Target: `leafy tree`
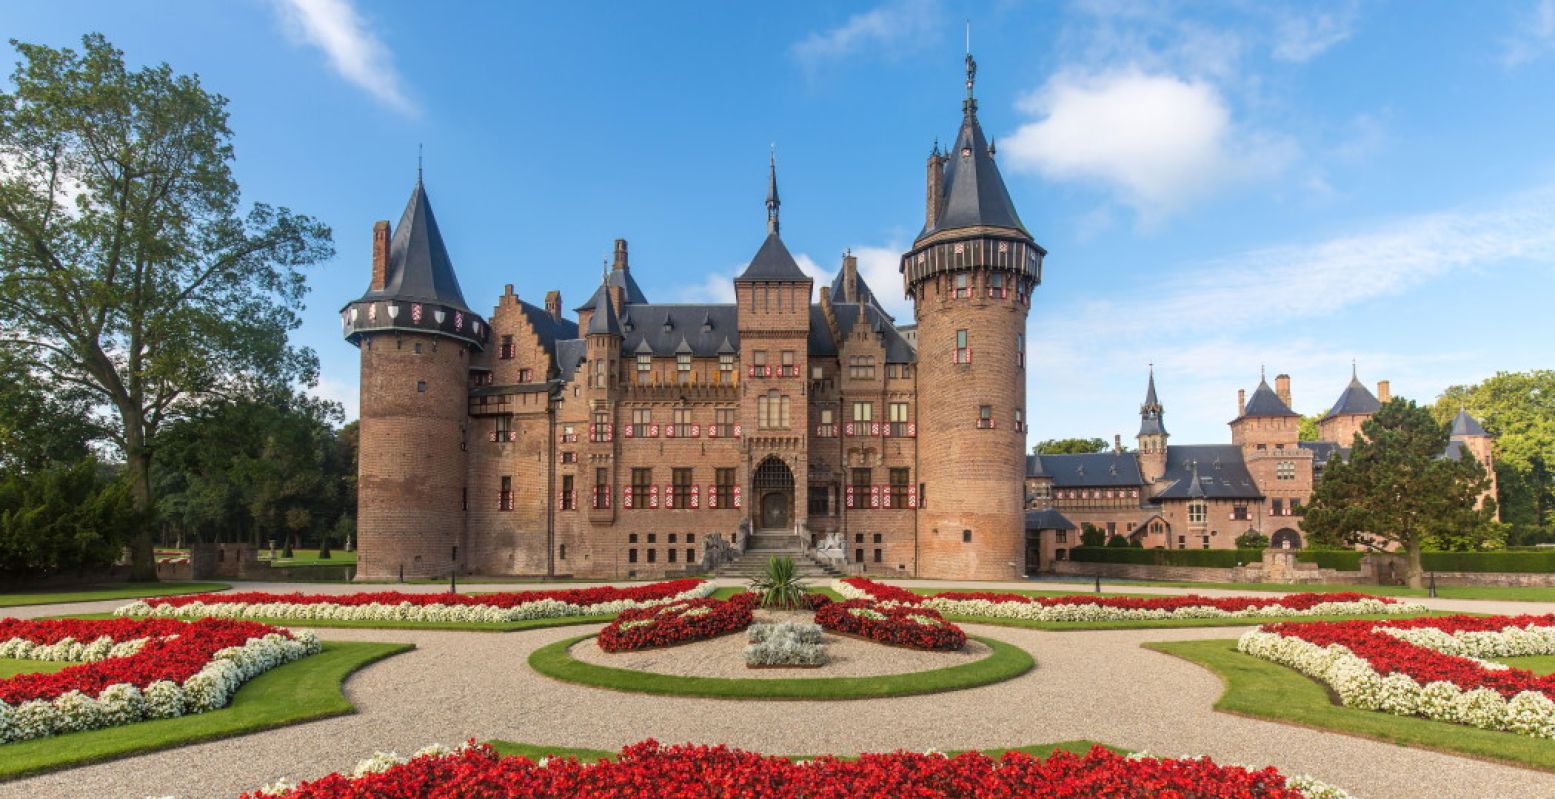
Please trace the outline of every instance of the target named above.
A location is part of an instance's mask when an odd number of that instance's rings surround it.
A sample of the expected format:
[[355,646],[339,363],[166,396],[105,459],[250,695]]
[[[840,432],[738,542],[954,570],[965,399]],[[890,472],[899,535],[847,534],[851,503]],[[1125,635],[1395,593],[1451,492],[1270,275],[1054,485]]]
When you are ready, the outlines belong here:
[[1502,372],[1475,385],[1449,387],[1431,408],[1434,416],[1445,424],[1462,408],[1475,416],[1492,436],[1501,520],[1509,526],[1510,543],[1521,544],[1555,541],[1555,369],[1523,372]]
[[1088,522],[1082,524],[1081,534],[1080,538],[1081,546],[1090,547],[1097,547],[1104,546],[1106,542],[1106,535],[1104,531]]
[[1050,439],[1041,441],[1034,445],[1033,452],[1038,455],[1061,454],[1086,454],[1106,451],[1110,446],[1103,438],[1067,438],[1065,439]]
[[15,351],[0,346],[0,471],[36,471],[55,465],[77,463],[91,455],[90,444],[101,435],[93,418],[90,398],[79,387],[61,386],[51,392],[44,390],[44,383]]
[[95,458],[87,457],[76,463],[27,473],[13,472],[0,477],[0,574],[40,576],[75,570],[107,567],[115,562],[128,535],[139,523],[126,483],[113,477]]
[[1322,417],[1321,413],[1320,414],[1304,415],[1301,417],[1298,434],[1298,441],[1318,441],[1320,437],[1319,432],[1318,423]]
[[1302,524],[1314,543],[1362,545],[1378,551],[1396,546],[1407,555],[1406,579],[1411,587],[1422,587],[1421,550],[1427,545],[1448,548],[1477,548],[1498,543],[1498,526],[1493,523],[1494,500],[1487,498],[1484,507],[1475,507],[1489,482],[1486,472],[1474,458],[1451,459],[1440,457],[1448,442],[1447,426],[1437,422],[1427,409],[1401,398],[1390,401],[1362,426],[1362,438],[1356,440],[1348,459],[1331,461],[1316,486]]
[[1130,548],[1130,543],[1129,539],[1119,534],[1113,534],[1107,539],[1106,546],[1110,548]]
[[[133,70],[101,34],[89,34],[80,52],[12,41],[21,57],[12,75],[13,92],[0,94],[0,257],[0,344],[13,348],[54,383],[82,388],[110,410],[109,437],[123,454],[135,509],[148,519],[153,507],[151,466],[161,426],[212,396],[248,385],[284,385],[313,379],[318,365],[312,351],[290,347],[286,333],[297,326],[305,285],[300,269],[333,254],[328,228],[311,219],[260,203],[241,214],[239,190],[230,170],[233,153],[225,98],[204,90],[196,76],[174,74],[167,64]],[[155,580],[151,529],[147,524],[131,536],[132,580]]]
[[1260,532],[1255,529],[1250,529],[1240,535],[1235,540],[1235,546],[1240,549],[1262,549],[1267,548],[1270,544],[1270,539]]

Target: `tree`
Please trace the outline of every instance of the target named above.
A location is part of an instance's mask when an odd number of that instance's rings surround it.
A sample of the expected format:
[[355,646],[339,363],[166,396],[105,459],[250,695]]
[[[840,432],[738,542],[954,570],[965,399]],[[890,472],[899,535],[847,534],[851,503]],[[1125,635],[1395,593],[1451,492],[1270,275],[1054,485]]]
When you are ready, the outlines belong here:
[[1081,534],[1080,538],[1081,546],[1090,547],[1097,547],[1104,546],[1106,542],[1106,535],[1104,531],[1088,522],[1082,524]]
[[1475,385],[1449,387],[1431,408],[1436,420],[1446,423],[1462,408],[1478,419],[1492,436],[1501,520],[1509,526],[1509,540],[1516,545],[1555,541],[1555,369],[1523,372],[1502,372]]
[[[1300,421],[1298,435],[1298,441],[1318,441],[1320,437],[1318,423],[1322,417],[1321,413],[1311,415],[1303,415]],[[1342,444],[1349,442],[1340,442]]]
[[1262,549],[1267,548],[1270,544],[1269,538],[1255,529],[1250,529],[1237,537],[1235,541],[1235,546],[1240,549]]
[[14,350],[0,346],[0,472],[35,471],[53,466],[79,463],[91,454],[91,443],[102,435],[93,417],[91,400],[84,391],[68,386],[58,387],[52,392],[44,390],[44,381]]
[[1034,445],[1033,452],[1039,455],[1062,454],[1085,454],[1102,452],[1108,449],[1110,445],[1102,438],[1068,438],[1064,439],[1052,439],[1044,440]]
[[1476,548],[1497,542],[1498,526],[1493,523],[1494,500],[1488,497],[1481,508],[1478,499],[1489,483],[1487,473],[1474,458],[1441,458],[1448,441],[1448,428],[1434,419],[1428,410],[1402,398],[1390,401],[1362,425],[1362,437],[1357,439],[1347,459],[1330,461],[1313,492],[1302,523],[1313,543],[1362,545],[1378,551],[1398,546],[1407,556],[1406,578],[1410,587],[1423,587],[1422,550],[1428,544],[1446,548]]
[[1119,534],[1113,534],[1107,539],[1106,546],[1110,548],[1130,548],[1130,543],[1129,539]]
[[[120,52],[98,33],[83,37],[83,52],[12,41],[21,57],[12,76],[14,92],[0,95],[0,259],[0,343],[13,348],[55,384],[79,387],[110,409],[109,439],[122,451],[135,509],[149,518],[153,505],[151,464],[162,425],[215,395],[250,385],[283,385],[315,378],[317,357],[288,343],[306,288],[300,269],[332,255],[329,229],[312,219],[259,203],[241,215],[239,190],[230,170],[233,153],[225,98],[206,91],[195,76],[176,75],[166,63],[129,71]],[[155,580],[150,524],[131,536],[132,580]]]
[[0,574],[42,576],[73,570],[99,568],[114,564],[131,529],[139,525],[127,485],[113,477],[95,458],[87,457],[76,463],[27,473],[13,472],[0,477]]

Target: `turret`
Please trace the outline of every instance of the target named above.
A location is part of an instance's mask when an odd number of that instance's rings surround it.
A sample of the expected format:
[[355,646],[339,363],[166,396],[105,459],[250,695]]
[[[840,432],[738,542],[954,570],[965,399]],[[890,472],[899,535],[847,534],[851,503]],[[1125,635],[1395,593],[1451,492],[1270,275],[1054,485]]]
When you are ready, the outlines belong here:
[[1158,398],[1151,364],[1145,398],[1140,408],[1141,425],[1136,438],[1143,478],[1148,483],[1153,483],[1165,474],[1169,433],[1164,426],[1164,408]]
[[1031,292],[1040,281],[1043,251],[1020,221],[980,125],[974,91],[976,61],[966,56],[966,92],[960,129],[949,152],[930,154],[925,226],[900,263],[906,293],[913,298],[917,330],[920,438],[931,443],[918,457],[926,502],[919,519],[919,572],[921,576],[984,579],[1016,578],[1025,559],[1022,485],[1025,466],[1025,333]]
[[[1299,435],[1300,415],[1291,409],[1284,398],[1261,377],[1260,384],[1244,402],[1239,391],[1239,416],[1230,423],[1233,443],[1246,450],[1295,449]],[[1288,377],[1280,383],[1288,396],[1289,386]]]
[[[1319,440],[1338,443],[1342,447],[1349,447],[1355,435],[1360,432],[1362,424],[1380,409],[1382,401],[1360,382],[1354,365],[1352,365],[1352,377],[1331,408],[1318,422]],[[1387,385],[1386,380],[1378,384],[1380,389]]]
[[[1461,409],[1452,421],[1449,429],[1450,441],[1445,454],[1451,458],[1456,448],[1459,458],[1466,454],[1474,458],[1484,467],[1490,480],[1490,485],[1481,497],[1481,503],[1484,498],[1497,496],[1498,485],[1493,456],[1493,439],[1486,429],[1464,409]],[[1500,520],[1499,506],[1496,511],[1496,521]]]
[[468,309],[420,178],[393,234],[386,220],[373,225],[373,260],[369,290],[342,309],[343,333],[361,352],[359,485],[357,579],[430,578],[445,578],[469,553],[464,544],[467,494],[465,456],[469,354],[485,349],[490,333],[483,319]]

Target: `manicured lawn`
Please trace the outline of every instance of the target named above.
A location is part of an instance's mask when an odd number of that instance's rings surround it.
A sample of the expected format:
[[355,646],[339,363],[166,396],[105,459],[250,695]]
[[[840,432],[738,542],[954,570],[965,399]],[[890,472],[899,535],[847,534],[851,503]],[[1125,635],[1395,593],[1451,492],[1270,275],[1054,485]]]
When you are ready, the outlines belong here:
[[1383,614],[1270,617],[1246,618],[1201,618],[1145,620],[1087,621],[1057,622],[1002,618],[964,616],[943,614],[947,620],[962,624],[984,624],[1063,632],[1078,631],[1212,627],[1246,627],[1288,621],[1306,622],[1356,620],[1385,620],[1431,616],[1474,615],[1447,611],[1427,611],[1419,614]]
[[[1287,593],[1296,592],[1330,593],[1352,591],[1382,596],[1427,598],[1428,590],[1399,586],[1324,584],[1302,584],[1286,585],[1262,583],[1229,583],[1174,581],[1158,581],[1123,583],[1110,583],[1104,578],[1103,583],[1115,586],[1136,587],[1169,587]],[[1555,602],[1555,588],[1438,586],[1437,593],[1439,598],[1473,600]]]
[[277,558],[271,562],[268,558],[269,549],[260,550],[261,560],[275,566],[305,566],[354,565],[357,561],[357,552],[353,551],[349,552],[337,549],[331,551],[331,557],[327,559],[319,559],[317,549],[293,549],[294,557],[289,559],[280,557],[282,551],[277,549]]
[[36,605],[138,598],[212,592],[226,590],[231,587],[228,583],[206,582],[160,582],[156,583],[105,583],[74,591],[27,592],[0,594],[0,607],[14,607]]
[[993,639],[971,636],[991,647],[994,653],[980,660],[951,667],[915,673],[866,677],[828,677],[777,679],[751,679],[675,676],[593,665],[571,657],[568,648],[593,636],[579,636],[540,647],[529,656],[529,665],[537,671],[558,680],[629,692],[734,699],[813,699],[834,700],[863,699],[933,693],[969,688],[1003,681],[1022,675],[1036,665],[1024,649]]
[[1555,742],[1531,737],[1424,719],[1344,707],[1334,703],[1325,687],[1294,670],[1238,652],[1234,640],[1224,639],[1144,644],[1145,648],[1177,656],[1215,672],[1227,687],[1214,708],[1223,712],[1381,740],[1386,742],[1506,762],[1546,770],[1555,770]]
[[352,673],[377,660],[412,649],[414,645],[361,642],[325,642],[323,652],[266,672],[243,686],[228,707],[215,711],[170,719],[162,719],[41,739],[0,744],[0,780],[220,738],[228,737],[355,711],[340,689],[344,680]]
[[[611,615],[533,619],[498,623],[428,622],[381,620],[290,619],[255,617],[244,618],[277,626],[305,629],[326,628],[371,629],[443,630],[477,632],[509,632],[550,627],[606,623],[614,619]],[[96,619],[113,618],[113,613],[72,615],[68,618]]]
[[1531,656],[1503,658],[1499,661],[1508,665],[1546,675],[1555,673],[1555,655],[1544,655],[1540,656]]
[[53,673],[73,665],[78,665],[73,661],[48,661],[25,659],[16,659],[0,658],[0,679],[21,674],[38,673]]
[[[603,759],[616,757],[617,753],[594,749],[537,745],[503,740],[492,740],[487,743],[500,754],[522,756],[537,762],[542,757],[574,758],[582,763],[593,763]],[[1039,757],[1045,757],[1056,752],[1069,752],[1083,755],[1098,745],[1120,754],[1127,754],[1127,750],[1088,740],[1071,740],[1048,744],[1040,744],[1008,749],[985,749],[979,751],[990,757],[997,758],[1010,751],[1020,752]],[[811,759],[815,755],[789,755],[793,759]],[[947,750],[946,755],[959,754],[965,750]],[[841,761],[855,759],[851,757],[840,757]]]

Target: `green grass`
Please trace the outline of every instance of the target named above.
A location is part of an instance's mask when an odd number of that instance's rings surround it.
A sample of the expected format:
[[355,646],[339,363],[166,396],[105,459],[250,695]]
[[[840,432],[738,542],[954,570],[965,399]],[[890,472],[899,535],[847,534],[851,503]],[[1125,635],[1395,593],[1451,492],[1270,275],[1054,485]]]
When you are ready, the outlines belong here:
[[567,650],[575,644],[593,637],[588,635],[558,641],[536,650],[528,657],[531,668],[554,679],[622,691],[667,695],[736,699],[811,699],[834,700],[863,699],[945,692],[990,684],[1018,677],[1036,666],[1034,660],[1023,649],[994,639],[970,636],[994,649],[992,654],[980,660],[946,668],[906,674],[859,677],[756,679],[693,677],[659,674],[595,665],[574,659]]
[[1555,673],[1555,655],[1542,655],[1540,656],[1530,656],[1503,658],[1498,661],[1514,667],[1524,669],[1543,675]]
[[156,583],[101,583],[90,588],[74,591],[43,591],[0,594],[0,607],[10,607],[137,598],[212,592],[226,590],[231,587],[228,583],[206,582],[160,582]]
[[377,660],[415,648],[411,645],[361,642],[326,642],[320,653],[265,672],[241,687],[228,708],[171,719],[161,719],[40,739],[0,744],[0,779],[6,779],[263,730],[355,711],[341,690],[342,683],[352,673]]
[[[618,753],[596,749],[538,745],[502,740],[494,740],[486,742],[501,755],[520,756],[536,761],[543,757],[573,758],[582,763],[594,763],[607,758],[614,759]],[[1080,739],[1046,744],[1039,744],[1013,748],[998,748],[977,750],[990,757],[997,758],[1008,752],[1014,751],[1044,758],[1057,752],[1067,752],[1083,755],[1097,745],[1120,754],[1127,754],[1128,750],[1089,740]],[[788,755],[789,759],[813,759],[815,755]],[[954,756],[968,750],[947,750],[945,754]],[[839,757],[840,760],[852,760],[856,757]]]
[[1290,668],[1237,652],[1234,640],[1223,639],[1144,644],[1145,648],[1173,655],[1205,667],[1219,676],[1225,685],[1225,691],[1214,707],[1221,712],[1386,741],[1390,743],[1469,756],[1547,770],[1555,770],[1555,744],[1547,740],[1424,719],[1344,707],[1333,702],[1326,687]]
[[293,549],[294,557],[289,559],[280,557],[281,550],[277,549],[277,558],[273,561],[268,559],[269,549],[260,550],[261,562],[268,563],[273,566],[285,567],[300,566],[325,566],[354,565],[357,561],[357,552],[348,552],[337,549],[331,551],[331,557],[327,559],[319,559],[317,549]]
[[[459,622],[431,622],[380,620],[292,619],[257,617],[243,617],[244,619],[284,627],[307,629],[333,628],[362,629],[438,630],[476,632],[509,632],[550,627],[605,623],[614,619],[613,615],[532,619],[497,623]],[[113,618],[113,613],[96,614],[73,614],[67,618],[93,619]]]
[[76,661],[46,661],[40,660],[0,658],[0,679],[15,676],[20,674],[41,673],[53,673],[73,665],[78,665]]
[[[1228,583],[1183,581],[1155,581],[1123,583],[1109,582],[1104,577],[1104,583],[1137,587],[1167,587],[1201,589],[1215,589],[1282,593],[1299,592],[1326,593],[1351,591],[1382,596],[1427,598],[1429,591],[1401,586],[1322,584]],[[1555,588],[1511,587],[1439,586],[1437,592],[1438,598],[1472,600],[1555,602]]]
[[1044,621],[974,616],[944,615],[947,620],[960,624],[983,624],[1062,632],[1110,630],[1190,628],[1207,627],[1244,627],[1283,622],[1306,622],[1360,620],[1386,620],[1432,616],[1475,615],[1448,611],[1426,611],[1418,614],[1376,614],[1235,618],[1203,618],[1087,621]]

